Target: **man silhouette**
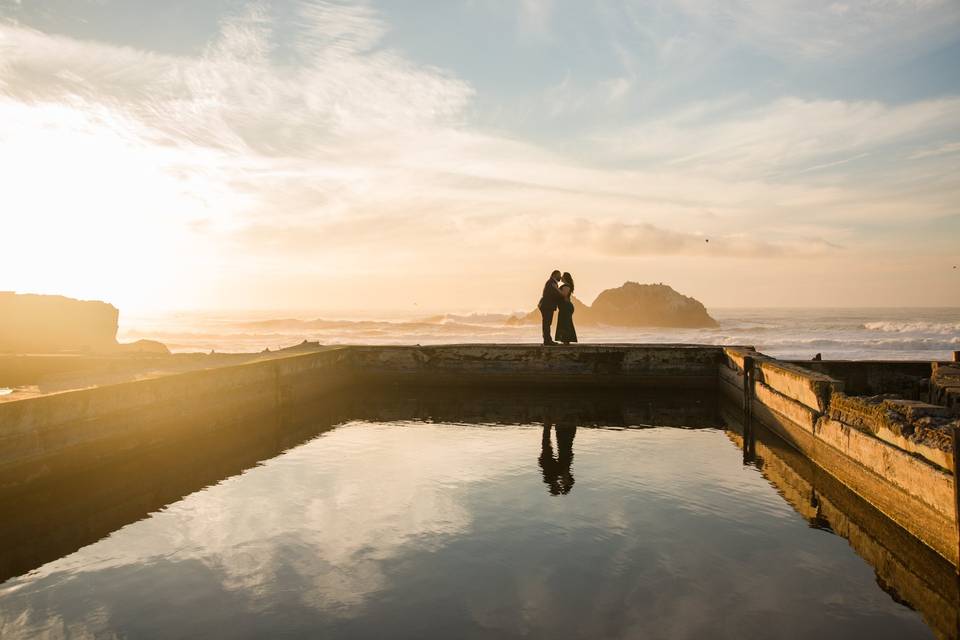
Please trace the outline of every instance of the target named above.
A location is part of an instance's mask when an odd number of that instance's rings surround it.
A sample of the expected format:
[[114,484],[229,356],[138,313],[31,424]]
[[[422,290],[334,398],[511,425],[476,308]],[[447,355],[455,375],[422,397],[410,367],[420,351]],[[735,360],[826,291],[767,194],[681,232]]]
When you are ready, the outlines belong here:
[[554,314],[558,308],[559,302],[563,299],[563,295],[559,292],[559,283],[562,276],[560,270],[554,270],[544,286],[543,293],[538,306],[542,319],[542,324],[543,344],[546,346],[556,345],[551,336],[551,327]]

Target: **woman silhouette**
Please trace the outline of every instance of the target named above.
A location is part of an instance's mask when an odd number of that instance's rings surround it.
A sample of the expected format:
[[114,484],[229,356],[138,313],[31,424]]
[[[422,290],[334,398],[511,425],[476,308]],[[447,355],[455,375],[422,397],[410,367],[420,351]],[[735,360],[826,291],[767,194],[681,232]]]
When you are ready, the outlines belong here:
[[572,296],[574,289],[574,284],[572,276],[569,272],[562,273],[560,291],[564,298],[558,303],[558,312],[555,341],[567,344],[578,342],[575,327],[573,321],[574,306]]

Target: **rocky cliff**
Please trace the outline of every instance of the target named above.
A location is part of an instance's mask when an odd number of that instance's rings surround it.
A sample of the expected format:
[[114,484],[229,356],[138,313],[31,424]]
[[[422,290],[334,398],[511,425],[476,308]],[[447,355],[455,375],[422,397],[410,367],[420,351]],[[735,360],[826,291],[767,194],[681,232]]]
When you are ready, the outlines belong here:
[[105,351],[117,348],[118,310],[112,305],[97,301],[82,301],[60,296],[21,294],[0,291],[0,352],[36,353]]
[[669,286],[661,284],[640,284],[633,282],[627,282],[620,287],[603,291],[596,299],[591,307],[591,322],[619,326],[648,326],[690,328],[707,328],[719,325],[707,312],[703,304],[691,297],[682,295]]
[[[606,290],[600,293],[592,305],[587,306],[575,298],[575,322],[582,325],[601,324],[613,326],[630,327],[711,328],[719,325],[708,313],[703,304],[691,297],[682,295],[669,286],[661,284],[641,284],[634,282],[627,282],[620,287]],[[527,323],[540,323],[539,311],[534,310],[520,321]]]

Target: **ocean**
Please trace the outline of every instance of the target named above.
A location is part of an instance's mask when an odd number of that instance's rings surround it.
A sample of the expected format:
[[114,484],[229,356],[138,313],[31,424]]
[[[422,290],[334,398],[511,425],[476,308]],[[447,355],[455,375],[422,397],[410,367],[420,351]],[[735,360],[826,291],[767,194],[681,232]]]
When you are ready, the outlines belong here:
[[[577,327],[581,343],[691,343],[729,345],[750,345],[769,355],[789,359],[809,359],[820,353],[823,359],[922,360],[949,360],[953,351],[960,350],[960,308],[864,309],[739,309],[728,308],[709,310],[721,326],[710,329],[634,328],[583,325]],[[264,319],[263,314],[221,314],[180,313],[167,315],[121,316],[119,340],[125,342],[141,339],[158,340],[175,352],[255,352],[293,346],[306,340],[329,344],[539,343],[539,325],[515,325],[506,314],[443,315],[426,318],[392,318],[388,320],[325,319],[317,320],[308,315],[298,319]]]

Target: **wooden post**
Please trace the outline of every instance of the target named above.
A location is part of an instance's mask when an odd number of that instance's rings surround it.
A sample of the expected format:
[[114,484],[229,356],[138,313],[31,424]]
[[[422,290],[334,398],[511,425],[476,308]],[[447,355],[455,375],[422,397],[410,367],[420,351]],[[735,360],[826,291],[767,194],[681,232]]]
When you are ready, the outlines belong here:
[[960,362],[960,351],[953,351],[952,356],[953,363],[954,362]]
[[752,462],[755,454],[753,414],[754,385],[755,371],[755,363],[753,357],[749,356],[745,356],[743,360],[744,373],[743,390],[744,418],[743,449],[744,463]]
[[958,470],[960,470],[960,447],[957,446],[960,444],[960,427],[954,426],[952,430],[953,457],[954,471],[954,480],[953,484],[954,492],[955,520],[955,530],[957,534],[956,542],[958,554],[955,566],[956,572],[960,577],[960,487],[958,487]]

